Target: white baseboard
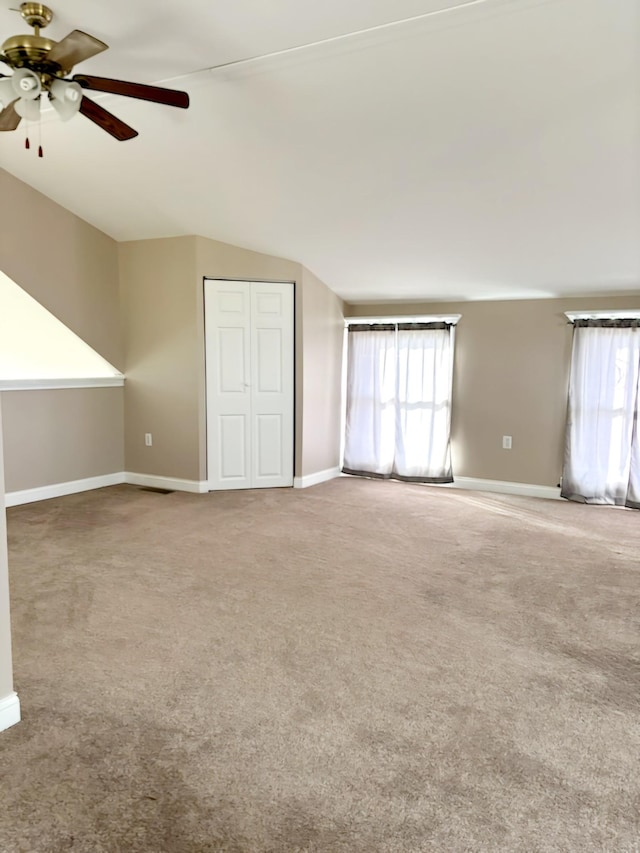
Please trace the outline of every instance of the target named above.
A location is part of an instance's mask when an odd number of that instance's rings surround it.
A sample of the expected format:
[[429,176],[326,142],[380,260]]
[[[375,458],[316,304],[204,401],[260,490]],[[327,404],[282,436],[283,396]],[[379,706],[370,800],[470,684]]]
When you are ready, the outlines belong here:
[[5,496],[5,505],[9,507],[68,495],[119,484],[129,484],[148,487],[168,489],[193,493],[206,493],[208,489],[207,481],[196,481],[130,472],[118,472],[116,473],[85,479],[54,484],[20,491],[7,492]]
[[125,472],[123,482],[129,484],[147,487],[156,488],[168,489],[200,494],[208,492],[208,485],[207,481],[197,481],[130,472]]
[[560,499],[560,488],[540,485],[485,479],[462,477],[454,477],[454,483],[442,486],[447,487],[490,492],[551,499]]
[[9,507],[63,496],[124,483],[126,478],[123,472],[111,474],[28,489],[19,491],[7,492],[5,496],[5,505]]
[[339,476],[341,472],[339,467],[335,467],[301,477],[294,477],[294,488],[305,488],[325,482]]
[[[208,492],[208,481],[198,481],[129,472],[118,472],[112,474],[6,493],[5,504],[9,507],[63,496],[124,483],[147,487],[168,489],[200,494]],[[554,499],[560,499],[560,488],[532,484],[464,477],[455,477],[454,483],[440,486],[446,488],[455,488]],[[340,476],[340,468],[336,467],[301,477],[294,477],[294,488],[307,488]]]
[[0,732],[16,724],[21,721],[20,704],[19,699],[16,693],[12,693],[0,700]]

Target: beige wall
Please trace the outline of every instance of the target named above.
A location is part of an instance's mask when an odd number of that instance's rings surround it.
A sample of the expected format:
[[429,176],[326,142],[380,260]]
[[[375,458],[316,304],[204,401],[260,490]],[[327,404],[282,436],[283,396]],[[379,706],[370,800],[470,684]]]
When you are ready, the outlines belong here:
[[11,492],[124,471],[123,430],[123,388],[100,388],[2,392],[6,492]]
[[[285,281],[295,282],[296,318],[296,389],[295,472],[298,476],[338,465],[340,433],[340,370],[342,303],[325,285],[295,262],[276,258],[200,237],[125,242],[119,246],[121,294],[124,323],[126,372],[125,405],[125,465],[127,471],[198,481],[206,481],[206,403],[203,278]],[[144,446],[144,433],[153,433],[153,447]]]
[[117,244],[110,238],[49,199],[0,169],[0,195],[6,212],[0,232],[0,269],[37,300],[118,369],[123,368],[123,356],[118,295],[118,269]]
[[[127,471],[198,481],[206,481],[206,421],[203,277],[221,278],[291,280],[298,278],[299,265],[200,237],[184,237],[169,239],[137,241],[120,244],[120,280],[124,325],[127,380],[125,390],[125,463]],[[153,447],[144,446],[144,435],[147,431],[153,434]]]
[[[113,240],[49,199],[0,169],[0,197],[11,214],[5,217],[0,232],[0,269],[116,367],[124,367],[119,297],[117,244]],[[122,471],[124,434],[122,389],[83,390],[5,392],[5,447],[7,489],[13,491]]]
[[[195,237],[130,242],[119,245],[121,299],[125,345],[126,380],[125,389],[125,466],[127,471],[193,480],[199,480],[198,435],[199,356],[201,331],[198,325],[198,298],[195,285]],[[145,447],[144,433],[152,433],[153,447]]]
[[[639,294],[631,296],[519,301],[411,304],[362,304],[345,306],[348,316],[458,313],[462,315],[456,334],[452,429],[453,475],[552,486],[558,485],[561,473],[572,333],[563,312],[570,310],[640,308]],[[513,450],[502,449],[502,435],[513,436]]]
[[336,467],[340,464],[340,449],[342,354],[344,335],[344,318],[342,301],[312,273],[304,267],[302,293],[303,387],[301,458],[299,469],[304,476]]
[[5,503],[3,481],[2,426],[2,411],[0,406],[0,700],[13,693],[13,681],[11,647],[7,550],[6,521]]
[[294,466],[296,473],[300,470],[302,439],[302,338],[300,331],[302,324],[302,267],[295,262],[262,254],[198,236],[196,240],[197,262],[196,284],[198,296],[198,326],[200,330],[198,363],[201,374],[199,386],[199,442],[200,480],[207,480],[206,453],[206,403],[205,382],[203,278],[277,281],[291,281],[295,283],[296,360],[295,367],[296,401],[295,447],[296,457]]
[[[206,480],[206,421],[203,277],[291,281],[296,283],[296,397],[295,472],[297,477],[336,465],[339,440],[339,336],[340,300],[300,264],[200,237],[147,240],[119,244],[25,184],[0,169],[0,194],[10,202],[12,212],[0,234],[0,268],[127,376],[124,392],[117,390],[73,393],[56,391],[7,392],[6,450],[8,488],[13,491],[125,470],[189,480]],[[153,434],[153,447],[145,447],[144,433]],[[39,235],[35,251],[33,234]]]

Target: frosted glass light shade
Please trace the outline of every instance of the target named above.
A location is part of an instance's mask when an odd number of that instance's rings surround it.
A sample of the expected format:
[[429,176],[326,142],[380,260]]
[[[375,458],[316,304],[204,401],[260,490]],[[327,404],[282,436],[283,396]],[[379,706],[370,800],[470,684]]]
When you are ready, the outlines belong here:
[[28,69],[21,68],[15,71],[11,79],[16,96],[26,100],[33,100],[39,97],[42,87],[39,75]]
[[80,85],[74,82],[60,79],[56,79],[51,82],[50,89],[50,101],[62,121],[66,121],[73,117],[79,111],[82,100],[82,89]]
[[15,92],[12,78],[7,78],[0,81],[0,109],[4,109],[18,97]]
[[38,121],[40,117],[40,100],[25,100],[21,98],[15,103],[15,110],[18,115],[29,121]]

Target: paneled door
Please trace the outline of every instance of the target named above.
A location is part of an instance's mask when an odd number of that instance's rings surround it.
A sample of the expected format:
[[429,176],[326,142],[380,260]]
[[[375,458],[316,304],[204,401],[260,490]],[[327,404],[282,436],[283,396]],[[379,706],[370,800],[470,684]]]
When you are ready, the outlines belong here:
[[275,283],[208,280],[205,286],[208,490],[293,486],[294,397],[294,338],[293,283]]

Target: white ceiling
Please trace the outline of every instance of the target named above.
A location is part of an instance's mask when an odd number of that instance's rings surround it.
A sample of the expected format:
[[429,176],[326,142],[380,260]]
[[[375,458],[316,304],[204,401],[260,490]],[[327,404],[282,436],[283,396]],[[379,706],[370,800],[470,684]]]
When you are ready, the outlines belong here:
[[[63,125],[51,111],[42,124],[44,160],[24,150],[22,129],[0,135],[0,165],[118,240],[197,234],[300,261],[347,300],[523,298],[640,290],[640,4],[635,0],[325,0],[249,0],[135,1],[52,0],[55,18],[45,34],[57,40],[76,27],[107,41],[111,48],[75,70],[141,82],[159,82],[189,91],[192,107],[187,111],[111,96],[99,96],[101,103],[140,131],[140,137],[120,144],[79,115]],[[0,0],[0,40],[27,29],[7,0]],[[324,40],[322,44],[212,71],[211,67]]]

